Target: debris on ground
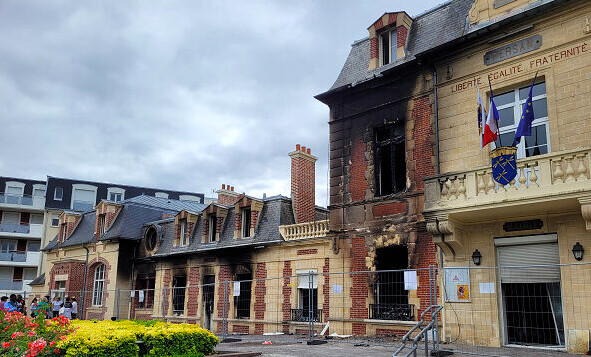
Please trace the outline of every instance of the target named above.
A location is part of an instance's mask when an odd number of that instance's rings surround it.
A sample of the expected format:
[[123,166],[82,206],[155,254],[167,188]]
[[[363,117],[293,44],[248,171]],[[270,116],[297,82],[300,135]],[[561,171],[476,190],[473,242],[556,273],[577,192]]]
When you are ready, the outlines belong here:
[[266,341],[261,344],[265,345],[272,345],[272,342],[270,341]]

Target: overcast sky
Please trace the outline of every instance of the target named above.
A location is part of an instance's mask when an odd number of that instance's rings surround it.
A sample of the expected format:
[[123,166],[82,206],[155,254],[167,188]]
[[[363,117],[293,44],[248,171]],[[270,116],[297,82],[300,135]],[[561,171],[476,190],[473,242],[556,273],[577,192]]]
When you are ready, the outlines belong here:
[[387,1],[318,0],[314,1],[56,1],[0,0],[0,175],[44,180],[47,175],[205,193],[209,197],[223,183],[233,185],[237,191],[256,196],[290,193],[290,160],[287,155],[298,143],[309,147],[318,158],[316,170],[316,201],[321,206],[327,205],[328,108],[312,97],[330,88],[336,78],[348,54],[353,41],[367,36],[367,27],[385,12],[405,10],[412,16],[438,5],[439,0]]

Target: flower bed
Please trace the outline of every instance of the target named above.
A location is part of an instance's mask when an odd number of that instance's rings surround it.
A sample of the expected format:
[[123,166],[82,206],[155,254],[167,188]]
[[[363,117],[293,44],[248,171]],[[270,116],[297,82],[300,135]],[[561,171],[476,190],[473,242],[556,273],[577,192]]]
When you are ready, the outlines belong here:
[[140,350],[138,341],[142,341],[145,348],[142,352],[149,356],[172,356],[176,357],[201,356],[212,353],[219,340],[210,332],[195,325],[185,324],[173,324],[157,321],[85,321],[77,320],[71,321],[63,317],[46,320],[41,316],[33,319],[16,312],[8,313],[0,311],[0,356],[26,357],[45,356],[86,356],[91,357],[110,356],[140,356]]

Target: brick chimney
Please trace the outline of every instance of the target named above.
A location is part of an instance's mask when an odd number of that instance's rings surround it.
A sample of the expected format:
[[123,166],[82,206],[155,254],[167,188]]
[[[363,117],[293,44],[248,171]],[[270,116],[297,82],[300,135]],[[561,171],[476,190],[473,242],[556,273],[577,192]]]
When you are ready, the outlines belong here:
[[317,157],[311,155],[311,150],[298,144],[295,151],[289,153],[291,160],[291,193],[296,223],[310,222],[315,220],[315,164]]
[[218,198],[217,203],[223,205],[234,205],[236,199],[239,195],[238,193],[234,192],[234,187],[229,185],[223,184],[222,183],[222,188],[215,192],[218,194]]

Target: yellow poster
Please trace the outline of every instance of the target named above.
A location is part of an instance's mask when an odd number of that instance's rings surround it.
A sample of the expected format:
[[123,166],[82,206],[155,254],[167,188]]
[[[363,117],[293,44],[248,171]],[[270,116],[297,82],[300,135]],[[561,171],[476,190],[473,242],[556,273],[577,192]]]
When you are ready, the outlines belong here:
[[469,300],[470,298],[469,285],[457,285],[457,296],[458,300]]

